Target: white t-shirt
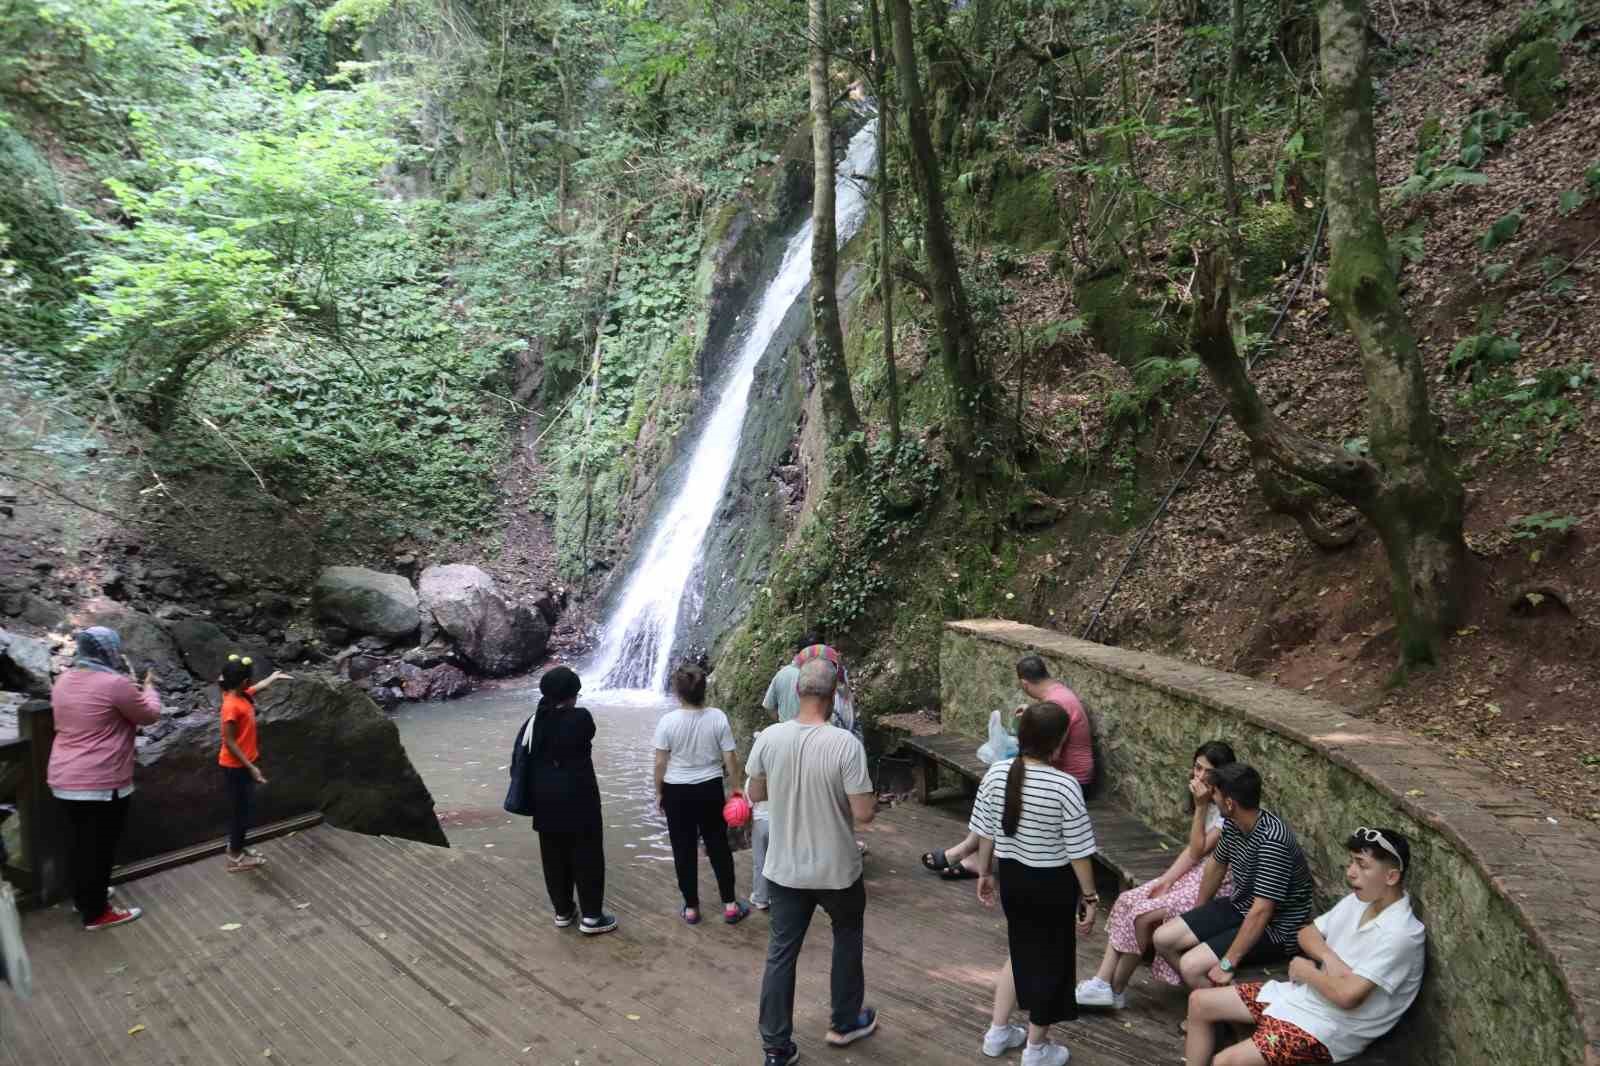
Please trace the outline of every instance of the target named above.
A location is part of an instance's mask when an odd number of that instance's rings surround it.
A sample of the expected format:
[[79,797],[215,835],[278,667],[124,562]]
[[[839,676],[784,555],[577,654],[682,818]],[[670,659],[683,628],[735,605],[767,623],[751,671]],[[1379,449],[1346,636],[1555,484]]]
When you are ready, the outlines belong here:
[[1364,927],[1359,923],[1368,906],[1351,893],[1314,922],[1330,947],[1356,974],[1376,986],[1359,1006],[1352,1011],[1337,1007],[1309,985],[1288,981],[1270,981],[1261,988],[1258,999],[1267,1005],[1265,1015],[1294,1024],[1317,1038],[1329,1050],[1334,1062],[1343,1062],[1359,1054],[1373,1041],[1389,1031],[1414,1001],[1422,982],[1425,963],[1425,928],[1413,913],[1409,894],[1390,906]]
[[654,748],[671,752],[663,780],[669,784],[696,784],[721,778],[723,774],[723,753],[735,750],[735,742],[728,721],[722,709],[709,708],[681,708],[667,713],[658,721],[654,736]]
[[1074,859],[1091,858],[1097,850],[1092,824],[1087,812],[1079,779],[1050,765],[1026,764],[1021,791],[1021,805],[1015,835],[1005,835],[1002,827],[1007,783],[1015,758],[994,762],[980,783],[968,826],[973,833],[993,841],[996,858],[1012,859],[1034,868],[1061,868]]
[[751,777],[765,777],[769,803],[769,843],[763,874],[766,879],[787,887],[801,889],[844,889],[862,876],[862,860],[855,841],[848,797],[874,791],[863,746],[851,733],[831,725],[816,725],[793,720],[765,728],[754,742],[746,764]]
[[1218,806],[1214,803],[1210,803],[1204,827],[1204,831],[1209,834],[1212,830],[1221,831],[1224,819]]

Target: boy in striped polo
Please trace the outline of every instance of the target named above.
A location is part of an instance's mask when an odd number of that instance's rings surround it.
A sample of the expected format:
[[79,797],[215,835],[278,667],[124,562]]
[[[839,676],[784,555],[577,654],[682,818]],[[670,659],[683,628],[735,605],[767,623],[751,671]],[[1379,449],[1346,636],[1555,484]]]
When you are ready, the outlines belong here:
[[[1221,840],[1207,860],[1198,896],[1201,905],[1164,923],[1153,936],[1155,948],[1178,971],[1191,989],[1231,985],[1238,966],[1281,961],[1298,954],[1297,934],[1312,919],[1313,885],[1307,862],[1292,829],[1271,811],[1260,808],[1262,784],[1258,771],[1243,763],[1232,763],[1210,771],[1214,797],[1224,817]],[[1225,875],[1231,872],[1234,889],[1231,899],[1214,899]]]

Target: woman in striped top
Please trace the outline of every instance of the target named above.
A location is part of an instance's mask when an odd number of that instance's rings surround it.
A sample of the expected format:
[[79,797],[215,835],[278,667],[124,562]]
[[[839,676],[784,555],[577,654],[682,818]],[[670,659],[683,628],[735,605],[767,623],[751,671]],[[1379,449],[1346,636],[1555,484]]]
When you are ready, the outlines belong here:
[[[1047,1041],[1050,1025],[1077,1017],[1075,997],[1075,937],[1093,930],[1098,902],[1091,859],[1097,849],[1079,781],[1049,764],[1067,737],[1068,713],[1055,703],[1043,702],[1030,705],[1021,716],[1018,732],[1019,756],[993,764],[980,784],[969,827],[979,837],[979,901],[992,908],[997,892],[1007,920],[1010,955],[997,981],[991,1027],[984,1040],[984,1053],[995,1057],[1025,1042],[1023,1066],[1063,1066],[1070,1058],[1067,1048]],[[1009,1023],[1015,1004],[1030,1012],[1027,1030]]]

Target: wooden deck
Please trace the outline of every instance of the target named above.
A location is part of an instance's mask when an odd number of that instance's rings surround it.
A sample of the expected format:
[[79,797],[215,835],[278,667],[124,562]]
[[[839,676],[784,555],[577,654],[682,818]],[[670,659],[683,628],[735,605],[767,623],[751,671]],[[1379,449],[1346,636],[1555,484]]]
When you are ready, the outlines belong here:
[[[84,934],[65,907],[30,913],[23,924],[36,975],[35,997],[24,1004],[0,987],[0,1066],[292,1064],[386,1066],[447,1063],[652,1064],[679,1066],[760,1062],[755,1017],[768,920],[759,911],[737,928],[713,920],[692,928],[678,920],[671,867],[616,848],[610,856],[608,903],[622,921],[619,932],[593,939],[553,927],[536,865],[350,833],[322,826],[265,843],[270,864],[264,873],[228,875],[216,859],[171,869],[122,886],[121,897],[146,909],[140,923],[103,933]],[[920,852],[958,840],[963,828],[953,812],[906,803],[884,812],[868,831],[867,977],[869,1002],[880,1008],[883,1028],[875,1038],[843,1051],[825,1047],[829,932],[820,913],[801,962],[795,1034],[807,1061],[847,1064],[972,1064],[987,1020],[991,975],[1004,953],[1003,917],[976,905],[972,882],[943,883],[919,867]],[[1179,1062],[1181,994],[1152,984],[1142,972],[1130,990],[1131,1010],[1057,1027],[1077,1064],[1142,1064]],[[1098,961],[1104,932],[1080,948],[1080,976]],[[748,888],[749,851],[738,855],[741,894]]]

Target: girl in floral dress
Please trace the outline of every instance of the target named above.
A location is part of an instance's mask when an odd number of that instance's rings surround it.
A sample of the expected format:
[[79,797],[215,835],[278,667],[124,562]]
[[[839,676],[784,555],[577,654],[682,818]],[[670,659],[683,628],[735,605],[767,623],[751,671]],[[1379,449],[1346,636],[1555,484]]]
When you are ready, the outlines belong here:
[[[1182,914],[1196,906],[1205,860],[1219,841],[1223,819],[1214,802],[1207,775],[1211,770],[1235,761],[1233,749],[1223,741],[1210,741],[1195,750],[1189,781],[1192,815],[1188,844],[1162,876],[1119,895],[1109,917],[1107,949],[1097,973],[1076,986],[1076,1001],[1082,1007],[1124,1008],[1126,986],[1150,946],[1153,931],[1170,917]],[[1158,954],[1151,968],[1156,977],[1175,987],[1182,986],[1181,976]],[[1231,885],[1225,882],[1218,892],[1218,899],[1231,894]]]

